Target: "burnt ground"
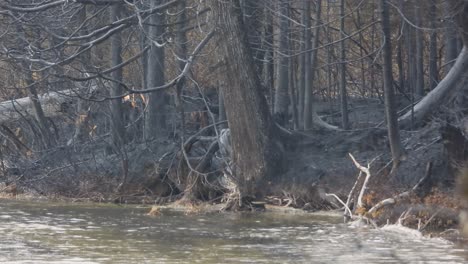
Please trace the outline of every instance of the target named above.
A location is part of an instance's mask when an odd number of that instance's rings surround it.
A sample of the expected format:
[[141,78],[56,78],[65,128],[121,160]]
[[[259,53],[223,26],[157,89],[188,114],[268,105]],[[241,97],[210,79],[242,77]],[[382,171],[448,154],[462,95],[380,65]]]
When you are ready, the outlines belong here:
[[[288,146],[284,158],[287,170],[280,173],[279,181],[264,189],[267,201],[278,205],[289,206],[311,210],[335,208],[340,205],[334,198],[326,197],[326,193],[336,194],[345,201],[358,176],[359,172],[347,153],[352,153],[358,162],[365,166],[371,161],[371,176],[364,200],[367,210],[380,201],[411,189],[426,173],[427,163],[433,164],[429,176],[409,198],[381,210],[373,218],[380,223],[396,222],[404,212],[411,208],[413,214],[405,220],[407,225],[415,226],[427,223],[427,229],[456,227],[458,211],[462,205],[455,196],[455,181],[458,168],[466,157],[466,146],[460,154],[459,149],[467,143],[459,124],[434,119],[421,128],[411,131],[401,131],[401,139],[406,152],[404,160],[394,175],[389,175],[391,167],[387,135],[384,125],[384,110],[382,102],[377,99],[352,99],[350,103],[350,121],[353,127],[348,131],[333,131],[318,129],[302,132],[299,140]],[[50,197],[67,197],[76,200],[83,199],[97,201],[151,203],[165,202],[180,198],[188,170],[184,167],[178,150],[180,143],[173,134],[172,138],[142,144],[136,142],[128,146],[123,153],[111,153],[104,142],[90,142],[71,149],[64,147],[53,150],[44,159],[23,161],[24,171],[10,171],[1,190],[7,195],[16,195],[21,192]],[[319,114],[327,122],[338,125],[340,118],[338,107],[325,103],[316,103]],[[200,140],[193,145],[188,155],[192,157],[195,165],[211,143]],[[215,172],[205,180],[212,186],[221,173],[214,168],[210,169]],[[216,197],[223,193],[218,190],[205,196],[208,201],[220,202]],[[126,166],[122,161],[123,155],[129,159]],[[128,169],[127,175],[121,175],[125,165]],[[51,166],[50,160],[60,161]],[[362,178],[356,188],[361,189]],[[406,104],[402,100],[401,109]],[[197,131],[193,126],[193,133]]]

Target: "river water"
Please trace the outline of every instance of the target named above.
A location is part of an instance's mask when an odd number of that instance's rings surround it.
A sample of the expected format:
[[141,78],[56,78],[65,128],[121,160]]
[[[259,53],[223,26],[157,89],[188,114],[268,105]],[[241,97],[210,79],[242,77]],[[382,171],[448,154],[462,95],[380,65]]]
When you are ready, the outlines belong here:
[[425,238],[406,230],[391,228],[378,230],[341,224],[342,218],[337,216],[322,214],[262,213],[219,213],[188,215],[177,211],[164,211],[160,216],[146,216],[147,208],[139,208],[135,206],[125,206],[90,204],[53,204],[49,203],[0,200],[0,263],[184,263],[467,263],[464,250],[444,240]]

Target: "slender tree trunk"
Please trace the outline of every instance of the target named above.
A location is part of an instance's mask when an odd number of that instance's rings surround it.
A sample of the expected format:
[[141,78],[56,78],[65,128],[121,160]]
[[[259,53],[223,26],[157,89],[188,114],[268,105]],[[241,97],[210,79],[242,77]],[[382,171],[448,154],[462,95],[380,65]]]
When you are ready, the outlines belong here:
[[313,124],[323,128],[335,130],[338,128],[325,122],[318,116],[316,108],[313,105],[313,91],[315,75],[318,74],[318,61],[317,57],[319,42],[319,37],[321,25],[321,19],[322,1],[318,0],[316,2],[316,12],[314,28],[314,37],[312,43],[310,43],[310,34],[306,38],[306,50],[310,51],[311,50],[310,54],[306,52],[305,83],[304,110],[304,129],[306,130],[311,129]]
[[[187,23],[186,22],[187,17],[186,14],[186,1],[180,1],[178,9],[180,13],[177,19],[177,41],[176,45],[177,55],[181,60],[178,61],[178,69],[181,73],[185,67],[186,63],[187,55],[187,39],[186,32],[185,28]],[[181,138],[184,139],[185,137],[185,113],[184,106],[182,98],[182,91],[184,87],[186,81],[184,77],[177,82],[176,87],[176,106],[178,110],[180,116],[181,122]],[[164,54],[163,54],[162,60],[164,60]],[[161,68],[162,72],[165,70]],[[184,142],[184,140],[181,141]]]
[[403,153],[400,137],[397,118],[397,109],[395,103],[393,84],[392,67],[392,56],[391,39],[389,15],[387,0],[380,0],[381,23],[383,32],[383,52],[384,62],[383,66],[384,76],[384,90],[385,108],[388,131],[388,134],[392,156],[394,168],[398,166],[401,157]]
[[446,20],[445,27],[446,28],[445,33],[445,72],[447,75],[453,65],[458,55],[458,36],[457,27],[455,22],[452,18],[454,14],[459,11],[453,9],[453,4],[449,1],[444,1],[444,8]]
[[306,83],[305,82],[305,72],[308,67],[306,64],[306,57],[311,53],[307,52],[308,48],[306,44],[308,42],[310,47],[310,33],[306,33],[310,30],[310,0],[302,0],[302,9],[301,19],[304,26],[301,31],[301,36],[302,40],[300,44],[300,50],[304,55],[300,56],[299,59],[298,90],[298,116],[299,128],[303,128],[304,122],[304,99]]
[[226,79],[231,88],[224,90],[224,99],[227,117],[231,133],[231,140],[233,151],[234,172],[240,193],[240,202],[254,198],[261,189],[259,184],[271,177],[279,174],[278,166],[282,156],[281,148],[276,138],[276,127],[269,112],[266,100],[262,92],[260,79],[255,73],[255,64],[252,57],[252,52],[248,44],[248,38],[243,24],[239,0],[230,0],[226,1],[210,0],[210,4],[220,40],[221,47],[227,59]]
[[[370,61],[368,66],[371,70],[370,77],[370,82],[371,90],[372,92],[376,92],[376,94],[379,99],[381,98],[379,90],[376,86],[375,84],[376,82],[375,73],[375,69],[372,61]],[[375,45],[376,31],[376,27],[374,24],[371,29],[371,50],[375,50]],[[372,21],[375,21],[375,15],[376,14],[372,13]]]
[[[415,33],[416,47],[416,75],[415,94],[421,97],[424,95],[424,63],[423,59],[424,53],[424,44],[423,33],[419,28],[415,29],[416,35]],[[422,20],[421,7],[414,6],[414,13],[416,20],[416,25],[420,26],[422,24],[421,21]]]
[[[367,85],[366,82],[366,78],[365,73],[366,75],[365,60],[361,59],[360,62],[361,83],[361,95],[366,96]],[[359,30],[362,28],[361,13],[358,8],[357,13],[357,29]],[[359,53],[360,58],[365,58],[364,57],[364,51],[362,46],[360,46]],[[360,43],[364,43],[364,37],[362,32],[360,32],[359,35],[359,41]]]
[[280,0],[279,9],[280,16],[279,17],[279,48],[277,72],[277,77],[274,108],[275,118],[278,123],[282,125],[285,125],[288,119],[288,104],[289,100],[288,95],[289,73],[289,58],[285,55],[289,53],[289,42],[288,38],[289,30],[289,22],[288,18],[289,14],[289,0]]
[[404,71],[403,56],[402,43],[402,39],[398,40],[397,49],[397,57],[396,57],[398,68],[398,72],[399,74],[398,79],[399,77],[398,85],[399,85],[401,90],[404,91],[405,89],[405,80]]
[[[327,46],[327,82],[329,98],[329,104],[330,112],[334,112],[334,103],[336,95],[335,96],[334,89],[333,90],[334,85],[332,79],[333,75],[332,56],[334,50],[332,45],[328,45],[330,46]],[[327,3],[327,15],[326,24],[330,24],[331,19],[330,18],[330,13],[331,7],[329,3]],[[328,27],[326,33],[328,42],[332,42],[333,40],[331,31]]]
[[[140,51],[142,51],[149,43],[147,35],[149,31],[148,19],[147,15],[142,17],[143,21],[147,22],[143,24],[142,27],[140,34],[139,33]],[[140,61],[142,70],[141,71],[141,81],[142,87],[148,87],[146,77],[147,79],[148,56],[148,51],[146,51],[141,57]],[[139,1],[138,6],[139,8],[144,9],[149,9],[150,5],[149,1]]]
[[[346,130],[349,129],[348,105],[347,101],[346,78],[346,49],[345,40],[342,40],[340,43],[340,89],[341,112],[342,118],[342,128]],[[341,37],[344,38],[346,37],[345,28],[345,0],[341,0],[340,5],[340,27]]]
[[313,50],[305,54],[306,58],[305,79],[305,86],[304,119],[304,129],[311,129],[316,115],[313,105],[313,93],[314,81],[317,65],[317,48],[319,44],[319,40],[321,13],[321,0],[317,0],[316,3],[316,11],[314,29],[314,34],[312,43],[310,43],[310,30],[306,38],[306,50]]
[[[89,118],[89,103],[87,100],[79,98],[77,108],[77,116],[75,122],[75,131],[72,139],[68,143],[69,145],[75,143],[79,143],[87,138],[87,129]],[[81,55],[83,72],[87,72],[89,70],[86,66],[88,63],[92,65],[91,50]],[[78,15],[78,19],[80,23],[84,23],[86,19],[87,15],[87,7],[83,7]],[[87,28],[85,25],[81,33],[85,35],[89,33]],[[94,80],[91,80],[86,83],[92,86]],[[86,94],[85,97],[89,97],[89,94]],[[84,73],[82,77],[86,77]]]
[[[165,29],[165,14],[158,11],[152,14],[149,20],[150,25],[148,35],[152,44],[149,52],[148,59],[147,74],[146,72],[147,87],[149,88],[161,86],[165,83],[164,64],[165,53],[163,44],[164,41],[163,36]],[[166,124],[166,93],[163,91],[149,93],[145,125],[145,138],[149,140],[165,134]],[[163,0],[151,0],[151,7],[153,8],[161,4]]]
[[436,28],[438,24],[437,21],[437,11],[436,0],[431,0],[430,11],[430,16],[429,14],[430,22],[430,26],[433,30],[430,32],[429,57],[429,84],[430,90],[434,89],[437,85],[439,81],[438,64],[438,56],[437,37],[437,33]]
[[411,95],[411,98],[414,98],[417,82],[416,56],[415,37],[415,29],[408,25],[408,31],[407,29],[408,35],[408,56],[407,60],[408,68],[407,80],[408,84],[407,86]]
[[[297,102],[296,97],[296,92],[295,73],[296,75],[295,66],[295,60],[294,58],[290,58],[289,63],[289,75],[290,73],[288,86],[289,88],[289,94],[290,106],[292,115],[293,125],[293,129],[297,130],[299,125],[298,120]],[[293,43],[290,43],[290,46],[293,47]]]
[[[218,120],[219,122],[224,121],[227,119],[226,114],[224,102],[224,98],[223,93],[224,87],[225,86],[220,84],[218,90],[218,101],[219,107],[218,116]],[[220,127],[224,127],[223,125]]]
[[273,20],[272,15],[270,10],[265,5],[265,13],[264,20],[265,18],[264,41],[264,47],[265,51],[264,56],[264,74],[263,78],[264,80],[264,84],[268,92],[268,96],[270,109],[270,112],[273,113],[274,89],[275,85],[274,76],[274,68],[273,43],[274,42],[273,35],[274,35],[273,28]]
[[[111,131],[112,141],[114,145],[118,148],[122,147],[125,142],[124,128],[122,106],[122,99],[115,99],[110,101],[111,121]],[[122,56],[121,58],[122,47],[121,34],[114,34],[111,38],[111,64],[115,66],[122,63]],[[122,78],[122,69],[120,68],[113,71],[111,75],[113,80],[112,85],[110,92],[111,97],[119,96],[123,94],[123,90],[121,86]],[[111,5],[110,12],[110,19],[111,23],[119,20],[120,16],[121,8],[121,4]]]

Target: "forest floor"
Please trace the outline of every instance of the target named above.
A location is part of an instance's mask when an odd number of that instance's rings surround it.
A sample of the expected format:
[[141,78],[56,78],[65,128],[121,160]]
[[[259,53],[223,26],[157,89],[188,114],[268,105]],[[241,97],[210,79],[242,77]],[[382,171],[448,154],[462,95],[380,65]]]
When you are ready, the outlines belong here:
[[[443,133],[445,123],[435,120],[430,122],[420,129],[412,131],[401,131],[401,139],[406,152],[405,158],[397,170],[390,177],[391,162],[386,131],[384,125],[383,105],[378,99],[370,100],[353,99],[350,103],[350,119],[353,129],[346,131],[333,131],[318,129],[303,132],[300,140],[288,146],[283,160],[287,169],[276,182],[272,182],[264,191],[266,203],[278,206],[299,208],[306,210],[319,210],[341,208],[341,203],[327,194],[335,194],[346,202],[351,190],[356,182],[356,190],[362,190],[364,175],[358,180],[359,171],[348,154],[352,154],[361,165],[370,167],[370,178],[363,197],[364,208],[359,213],[373,219],[377,224],[396,223],[440,236],[453,237],[458,229],[458,215],[464,205],[455,195],[455,172],[450,161],[450,154]],[[40,178],[34,181],[34,189],[30,183],[22,186],[20,181],[13,185],[0,185],[0,192],[3,197],[16,197],[20,199],[36,199],[40,197],[57,200],[158,204],[172,202],[181,196],[168,197],[168,187],[173,188],[161,181],[155,182],[147,179],[153,179],[151,175],[144,180],[139,179],[137,184],[129,184],[115,192],[122,179],[116,177],[113,182],[103,176],[89,175],[66,175],[74,172],[70,170],[54,177]],[[141,151],[136,145],[130,153],[130,168],[136,174],[150,172],[142,162],[146,156],[151,156],[160,161],[176,144],[166,144],[164,148],[160,148],[156,151]],[[340,115],[337,107],[331,107],[327,104],[317,104],[319,113],[325,121],[334,124],[339,123]],[[366,212],[380,201],[394,197],[409,190],[409,195],[404,199],[398,199],[394,204],[384,207],[371,215]],[[56,183],[64,177],[69,177],[73,187],[65,185],[56,186],[51,183]],[[411,190],[421,179],[424,179],[417,189]],[[358,196],[354,194],[350,196],[355,202]],[[114,169],[98,167],[100,171]],[[45,186],[55,186],[52,190],[47,190]],[[219,203],[220,199],[213,199],[212,203]],[[115,167],[118,157],[111,164]],[[195,206],[190,210],[198,211]],[[36,190],[41,186],[41,191]]]

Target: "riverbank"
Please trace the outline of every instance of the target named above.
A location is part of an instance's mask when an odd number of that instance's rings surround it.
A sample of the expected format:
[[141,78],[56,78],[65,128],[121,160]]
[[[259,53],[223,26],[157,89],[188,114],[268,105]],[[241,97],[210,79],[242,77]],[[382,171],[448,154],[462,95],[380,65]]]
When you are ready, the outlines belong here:
[[[286,208],[293,208],[309,211],[335,210],[344,206],[336,198],[347,204],[354,215],[363,215],[374,220],[380,226],[398,223],[428,233],[443,233],[458,229],[458,214],[466,206],[454,195],[457,169],[454,165],[461,155],[457,148],[460,144],[459,130],[442,122],[430,122],[416,131],[400,131],[406,153],[397,171],[391,172],[391,159],[385,129],[380,127],[384,118],[382,105],[376,100],[353,100],[351,109],[353,129],[349,131],[316,129],[308,131],[294,131],[295,138],[285,143],[283,163],[284,170],[275,175],[274,179],[262,182],[258,198],[259,202]],[[197,181],[195,199],[184,200],[184,205],[195,211],[205,211],[198,208],[201,204],[218,205],[235,196],[235,187],[225,182],[226,158],[222,154],[208,155],[211,144],[217,140],[210,127],[197,131],[192,131],[182,152],[177,138],[130,144],[124,148],[126,157],[108,152],[104,143],[58,148],[44,155],[38,160],[31,156],[7,170],[0,184],[0,194],[6,197],[16,197],[34,200],[39,199],[58,201],[156,205],[177,204],[191,186],[190,177],[200,172],[201,180]],[[318,113],[329,123],[336,123],[338,117],[330,108],[321,108]],[[349,154],[363,167],[369,167],[369,175],[364,174],[353,161]],[[395,201],[371,212],[378,203],[389,199]],[[201,163],[205,164],[203,169],[196,167]],[[187,167],[187,159],[191,165]]]
[[[437,237],[445,239],[455,243],[460,243],[464,244],[468,241],[459,233],[458,218],[458,211],[449,207],[446,208],[430,206],[430,199],[441,198],[441,193],[427,198],[424,203],[416,203],[416,200],[412,200],[412,203],[403,204],[383,210],[377,215],[372,216],[366,215],[360,220],[347,220],[351,226],[355,226],[357,221],[361,223],[357,226],[367,226],[370,228],[392,228],[397,227],[400,231],[406,228],[412,232],[416,232],[425,237]],[[196,215],[217,214],[223,211],[225,204],[203,202],[189,205],[176,202],[167,202],[157,205],[145,202],[141,203],[120,203],[113,199],[97,201],[91,199],[63,197],[50,197],[25,193],[20,193],[14,196],[10,193],[3,193],[0,193],[0,199],[14,201],[24,203],[34,203],[62,205],[75,205],[89,207],[130,206],[138,209],[143,214],[157,217],[165,214],[169,212],[179,212],[188,215]],[[323,210],[317,211],[265,203],[263,208],[255,211],[260,214],[263,212],[284,214],[291,215],[316,215],[333,217],[343,220],[338,221],[344,223],[345,219],[343,209]]]

